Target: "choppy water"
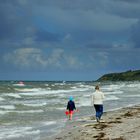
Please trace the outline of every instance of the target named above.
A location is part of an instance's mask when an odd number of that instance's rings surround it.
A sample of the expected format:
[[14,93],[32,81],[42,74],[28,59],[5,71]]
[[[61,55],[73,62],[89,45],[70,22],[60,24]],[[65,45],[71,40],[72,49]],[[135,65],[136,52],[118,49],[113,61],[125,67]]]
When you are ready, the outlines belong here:
[[[94,114],[94,109],[90,106],[91,102],[90,96],[94,90],[94,86],[98,83],[91,82],[31,82],[24,82],[24,85],[21,85],[16,82],[8,81],[10,82],[0,82],[0,140],[39,140],[44,138],[44,137],[52,135],[59,132],[64,127],[67,120],[64,112],[67,104],[68,99],[70,95],[74,96],[74,101],[75,99],[76,106],[80,111],[74,114],[75,120],[79,120],[81,116]],[[101,89],[105,94],[106,97],[104,103],[104,111],[112,110],[123,107],[130,106],[135,104],[139,104],[140,98],[140,82],[115,82],[111,83],[99,83],[101,85]]]

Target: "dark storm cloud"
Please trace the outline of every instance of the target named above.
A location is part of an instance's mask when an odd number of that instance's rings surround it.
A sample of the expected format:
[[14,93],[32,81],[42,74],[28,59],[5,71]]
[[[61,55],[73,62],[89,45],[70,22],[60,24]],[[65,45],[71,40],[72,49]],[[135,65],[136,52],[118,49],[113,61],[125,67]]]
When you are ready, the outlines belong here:
[[25,37],[25,36],[29,36],[31,34],[30,31],[28,33],[27,31],[31,25],[31,21],[28,15],[23,7],[18,6],[14,3],[17,1],[11,1],[5,0],[7,1],[0,1],[0,21],[1,19],[0,26],[0,40],[13,40],[17,41]]
[[56,7],[62,9],[66,11],[70,10],[81,11],[94,11],[96,13],[107,13],[109,12],[112,16],[113,14],[116,15],[126,17],[134,18],[138,16],[139,16],[140,9],[139,11],[140,5],[139,6],[140,2],[139,0],[99,0],[85,0],[70,0],[72,1],[66,0],[58,0],[60,1],[54,0],[49,0],[43,1],[35,0],[34,3],[34,4],[39,5],[45,5],[47,8],[47,6]]
[[119,0],[118,1],[114,0],[115,1],[111,1],[107,4],[109,5],[105,8],[105,11],[111,14],[121,16],[119,17],[126,18],[135,19],[136,17],[136,19],[140,17],[140,9],[139,11],[140,7],[140,1],[136,2],[137,1],[130,3],[132,2],[127,1],[123,1]]
[[73,9],[77,9],[75,10],[79,9],[84,10],[92,9],[96,10],[101,7],[99,6],[105,3],[102,2],[104,1],[102,0],[100,1],[96,0],[92,1],[94,0],[85,0],[87,1],[83,0],[70,0],[72,1],[66,0],[58,0],[60,1],[56,0],[50,0],[52,1],[48,0],[41,0],[43,1],[38,0],[34,0],[34,3],[38,5],[42,5],[49,6],[47,5],[54,7],[58,7],[66,10]]
[[36,32],[36,36],[37,36],[35,40],[38,41],[50,41],[48,42],[53,41],[51,42],[59,41],[60,40],[58,35],[56,34],[45,31],[41,30],[43,31],[38,31]]
[[25,41],[29,38],[31,39],[32,37],[32,41],[45,41],[43,40],[50,41],[58,41],[58,39],[57,35],[48,31],[44,31],[44,30],[39,28],[34,22],[34,17],[36,16],[32,14],[31,8],[28,8],[31,6],[29,2],[25,1],[20,1],[12,0],[14,1],[5,0],[1,0],[0,3],[0,40],[1,42],[6,41],[11,41],[11,45],[12,47],[12,43],[17,42],[25,44],[24,43],[24,39]]
[[[45,70],[49,68],[55,70],[72,70],[76,69],[85,71],[92,70],[102,70],[109,69],[107,70],[118,69],[124,69],[132,66],[136,67],[140,66],[137,63],[139,58],[138,54],[140,41],[139,40],[140,25],[139,21],[140,17],[140,8],[139,1],[134,0],[133,2],[122,0],[0,0],[0,46],[2,46],[0,63],[2,67],[3,71],[8,70],[9,65],[14,70],[22,68],[23,72],[25,69],[37,71],[37,69],[41,69]],[[132,51],[134,47],[131,43],[135,45],[136,50]]]
[[[16,9],[15,11],[14,7],[11,6],[13,5],[8,5],[6,2],[0,1],[0,40],[4,39],[9,38],[12,36],[15,31],[16,26],[15,19]],[[16,20],[17,22],[17,19]]]
[[[71,0],[73,1],[65,0],[41,0],[43,1],[37,0],[11,0],[13,1],[7,0],[0,0],[0,16],[1,20],[0,25],[0,40],[11,40],[17,42],[23,43],[24,41],[31,40],[35,42],[46,41],[54,42],[62,40],[62,36],[64,37],[64,35],[59,36],[59,34],[71,34],[74,41],[78,40],[85,41],[90,44],[92,40],[99,41],[98,38],[103,39],[104,37],[107,41],[110,37],[112,40],[112,34],[117,34],[121,36],[123,31],[127,31],[131,26],[137,22],[140,12],[138,4],[133,5],[128,2],[119,0],[118,1],[104,0],[99,1],[97,0]],[[49,28],[45,29],[41,27],[40,28],[41,24],[51,25],[51,31]],[[43,19],[43,23],[36,23],[39,18]],[[135,3],[139,3],[136,0]],[[55,29],[57,33],[54,32]]]
[[[124,12],[119,13],[120,9],[116,8],[115,9],[115,4],[108,0],[102,0],[100,1],[96,0],[94,1],[90,0],[84,1],[86,0],[71,0],[73,1],[65,0],[59,0],[61,1],[51,0],[53,1],[45,0],[40,1],[38,0],[31,0],[29,1],[25,0],[23,1],[19,0],[7,1],[9,0],[3,1],[4,0],[1,1],[0,14],[1,20],[0,29],[1,33],[0,34],[1,39],[13,37],[21,38],[21,39],[30,37],[37,38],[36,41],[43,39],[55,41],[55,39],[58,40],[58,34],[48,31],[38,27],[40,25],[36,25],[35,21],[34,19],[38,16],[43,17],[41,18],[46,19],[46,24],[50,21],[49,17],[51,17],[52,27],[56,28],[56,26],[58,26],[56,30],[64,32],[69,32],[77,30],[81,30],[81,32],[85,32],[84,31],[88,34],[89,31],[97,32],[98,30],[102,31],[103,30],[118,30],[128,26],[129,27],[134,21],[130,19],[129,20],[116,17],[113,17],[112,13],[115,12],[119,15],[120,15]],[[108,13],[107,9],[111,9],[110,10],[109,16]],[[28,28],[32,28],[33,32]],[[124,7],[120,8],[124,10]],[[127,10],[126,14],[129,11]],[[104,13],[106,12],[107,14]]]
[[140,1],[138,0],[115,0],[113,1],[117,1],[129,3],[138,3],[136,4],[140,3]]
[[[138,0],[120,0],[116,1],[114,0],[115,4],[116,2],[116,8],[115,5],[113,5],[113,10],[109,11],[113,14],[115,14],[121,17],[133,19],[135,19],[137,22],[131,26],[130,27],[129,31],[130,33],[128,34],[129,38],[129,41],[135,46],[133,47],[140,48],[140,38],[139,40],[140,34],[140,1]],[[119,7],[119,11],[117,8],[117,7]]]
[[140,48],[140,20],[136,25],[131,28],[132,30],[131,29],[132,33],[130,39],[134,44],[136,48],[137,47]]
[[111,48],[112,46],[108,44],[103,43],[101,42],[102,43],[96,42],[98,43],[94,42],[96,43],[87,44],[86,47],[86,48],[91,49],[95,49],[93,48],[100,49]]

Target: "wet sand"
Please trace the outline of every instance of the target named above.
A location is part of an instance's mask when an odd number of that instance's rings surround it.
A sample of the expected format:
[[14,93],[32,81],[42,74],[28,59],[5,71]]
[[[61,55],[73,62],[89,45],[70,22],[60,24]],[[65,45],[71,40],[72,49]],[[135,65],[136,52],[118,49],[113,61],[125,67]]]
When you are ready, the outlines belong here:
[[48,140],[140,140],[140,105],[136,105],[138,106],[129,107],[120,109],[121,110],[111,111],[103,114],[102,120],[100,122],[96,122],[95,117],[90,116],[82,118],[81,118],[78,120],[76,120],[68,121],[65,128],[63,129],[61,133],[55,136],[48,138],[45,139]]

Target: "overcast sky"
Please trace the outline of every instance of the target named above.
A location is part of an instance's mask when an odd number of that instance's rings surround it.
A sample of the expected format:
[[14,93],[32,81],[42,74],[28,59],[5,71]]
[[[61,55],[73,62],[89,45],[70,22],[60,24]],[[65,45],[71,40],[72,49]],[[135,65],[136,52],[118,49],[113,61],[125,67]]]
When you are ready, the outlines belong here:
[[109,73],[140,69],[140,0],[0,0],[0,80],[95,80],[104,74]]

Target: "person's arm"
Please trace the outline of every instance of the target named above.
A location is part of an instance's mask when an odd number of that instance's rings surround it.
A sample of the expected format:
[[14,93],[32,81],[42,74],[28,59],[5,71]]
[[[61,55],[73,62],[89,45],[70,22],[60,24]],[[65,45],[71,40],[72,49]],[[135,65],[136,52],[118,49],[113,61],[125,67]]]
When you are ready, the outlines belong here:
[[93,103],[94,99],[92,98],[94,98],[92,93],[91,98],[91,106],[93,106]]
[[73,107],[76,111],[75,103],[73,101]]
[[106,98],[105,97],[103,92],[102,95],[102,99]]
[[69,103],[67,103],[67,110],[69,110]]

